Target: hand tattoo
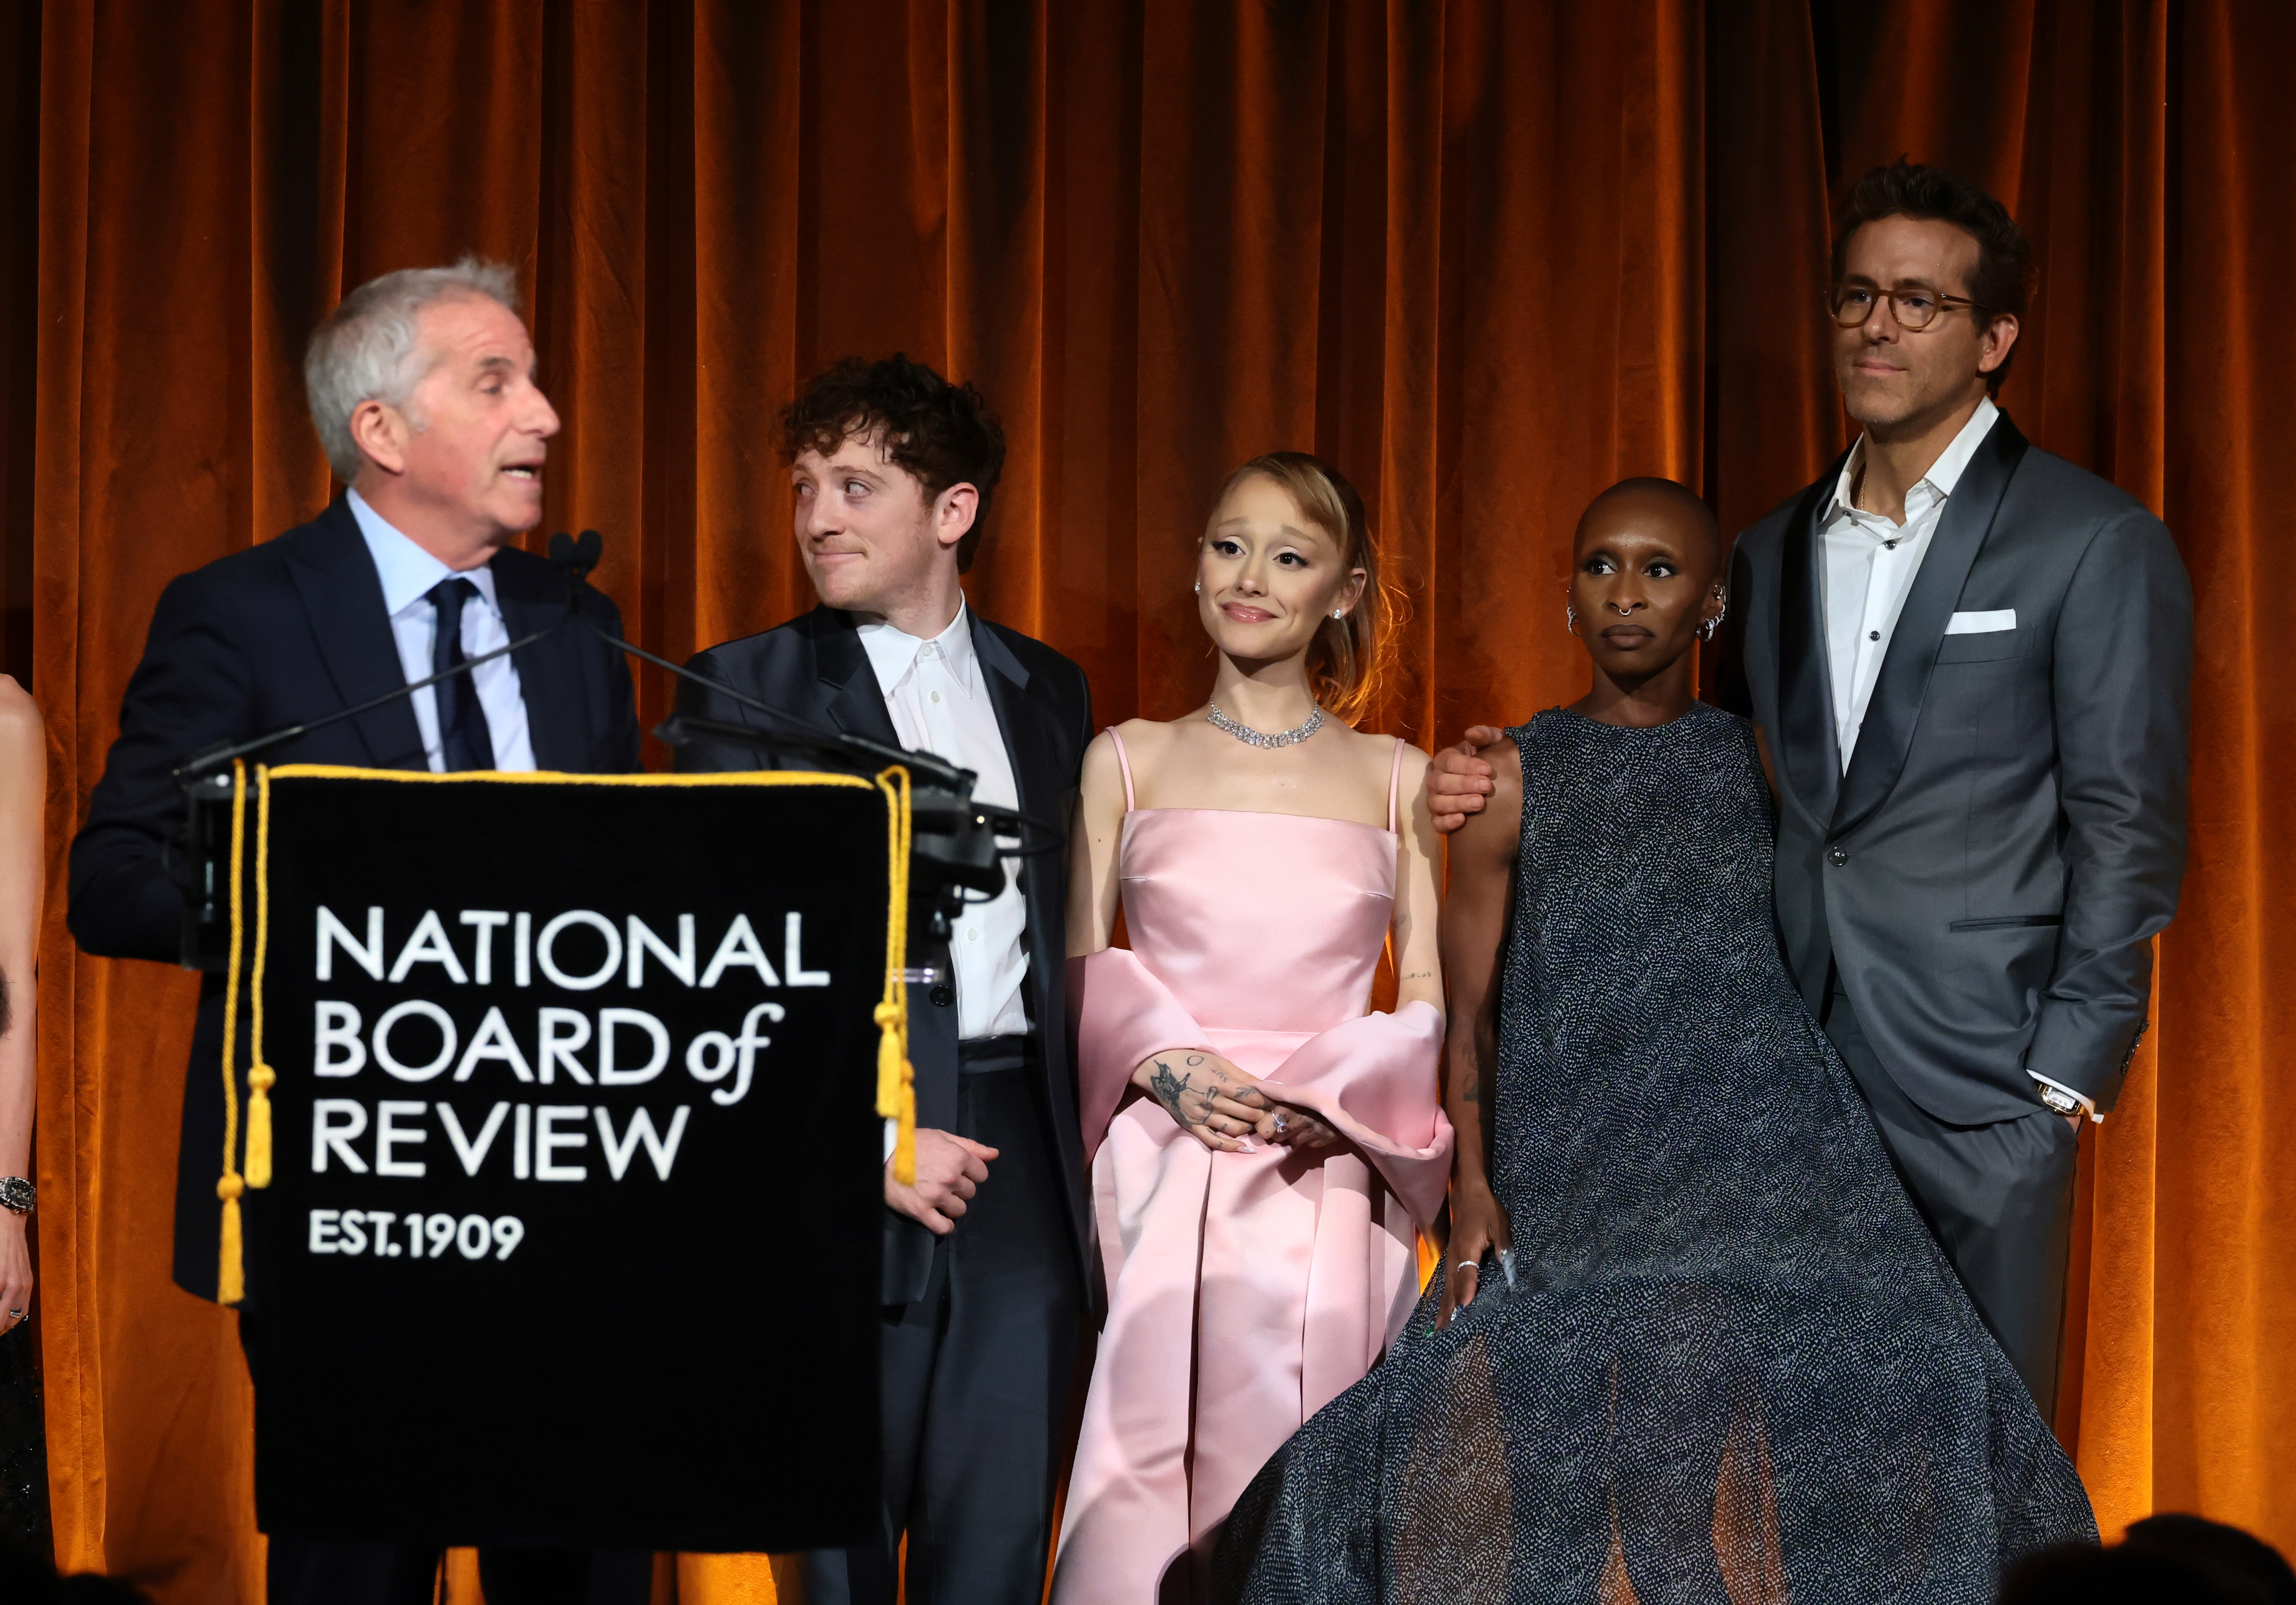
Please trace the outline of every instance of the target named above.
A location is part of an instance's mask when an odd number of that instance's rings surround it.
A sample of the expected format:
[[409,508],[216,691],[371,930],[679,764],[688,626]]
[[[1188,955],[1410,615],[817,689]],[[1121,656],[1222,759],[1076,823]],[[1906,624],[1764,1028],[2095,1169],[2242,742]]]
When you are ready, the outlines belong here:
[[[1229,1081],[1215,1068],[1208,1068],[1209,1055],[1189,1054],[1184,1059],[1185,1069],[1177,1072],[1166,1059],[1157,1057],[1149,1081],[1150,1090],[1179,1126],[1200,1134],[1212,1132],[1213,1100],[1223,1095],[1250,1109],[1272,1107],[1266,1095],[1254,1087]],[[1201,1086],[1193,1077],[1196,1071],[1202,1070],[1206,1078]]]
[[[1212,1096],[1224,1094],[1233,1101],[1247,1107],[1263,1109],[1273,1107],[1270,1101],[1256,1087],[1222,1081],[1215,1071],[1209,1074],[1211,1084],[1203,1093],[1208,1102]],[[1205,1055],[1190,1055],[1185,1061],[1190,1068],[1201,1067],[1206,1061]]]
[[1190,1077],[1184,1076],[1176,1076],[1165,1060],[1160,1059],[1155,1061],[1155,1069],[1151,1077],[1151,1089],[1176,1121],[1184,1126],[1192,1125],[1181,1110],[1181,1096],[1190,1090]]

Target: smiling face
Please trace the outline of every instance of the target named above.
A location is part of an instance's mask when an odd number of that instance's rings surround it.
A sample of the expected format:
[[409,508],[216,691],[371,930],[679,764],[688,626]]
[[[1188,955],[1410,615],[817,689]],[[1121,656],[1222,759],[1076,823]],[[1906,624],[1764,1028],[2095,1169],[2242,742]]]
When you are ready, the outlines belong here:
[[[1837,377],[1848,412],[1867,427],[1918,432],[1984,396],[1988,374],[2005,359],[2019,331],[2015,318],[1964,307],[1939,309],[1927,327],[1913,332],[1901,327],[1887,300],[1880,300],[1858,328],[1834,327],[1833,353]],[[1874,290],[1970,298],[1980,256],[1977,238],[1952,223],[1898,216],[1863,224],[1849,239],[1843,260],[1842,283]]]
[[527,330],[516,314],[496,301],[476,295],[457,295],[430,305],[417,315],[419,360],[429,364],[401,408],[370,399],[354,412],[353,430],[371,461],[358,485],[370,502],[390,504],[387,516],[420,541],[428,536],[456,547],[480,550],[499,546],[541,520],[546,444],[561,427],[558,416],[535,381],[535,354]]
[[1288,490],[1272,479],[1255,471],[1234,485],[1215,507],[1200,548],[1197,597],[1201,621],[1220,651],[1241,663],[1266,663],[1305,653],[1332,612],[1351,610],[1360,599],[1367,577],[1365,569],[1347,567],[1339,541],[1306,518]]
[[884,616],[909,629],[908,620],[955,609],[957,544],[971,527],[977,506],[977,490],[970,484],[956,485],[929,499],[917,478],[888,459],[873,438],[848,437],[830,456],[808,448],[791,465],[795,530],[803,561],[822,602],[833,608]]
[[1578,633],[1598,667],[1617,684],[1644,682],[1685,658],[1702,624],[1723,611],[1720,541],[1710,518],[1685,493],[1678,497],[1628,487],[1608,491],[1587,510],[1578,527],[1570,599]]

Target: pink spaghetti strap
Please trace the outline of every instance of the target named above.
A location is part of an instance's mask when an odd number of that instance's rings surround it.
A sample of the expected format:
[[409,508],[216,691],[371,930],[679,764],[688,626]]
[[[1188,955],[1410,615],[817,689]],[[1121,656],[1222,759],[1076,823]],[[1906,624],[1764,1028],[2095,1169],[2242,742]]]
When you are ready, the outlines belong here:
[[1388,803],[1388,829],[1390,833],[1396,832],[1398,827],[1398,810],[1400,764],[1405,744],[1398,736],[1395,741],[1394,751],[1391,764],[1390,790]]
[[1106,732],[1110,736],[1122,772],[1125,791],[1127,814],[1134,810],[1136,807],[1134,781],[1126,748],[1116,727],[1111,725]]

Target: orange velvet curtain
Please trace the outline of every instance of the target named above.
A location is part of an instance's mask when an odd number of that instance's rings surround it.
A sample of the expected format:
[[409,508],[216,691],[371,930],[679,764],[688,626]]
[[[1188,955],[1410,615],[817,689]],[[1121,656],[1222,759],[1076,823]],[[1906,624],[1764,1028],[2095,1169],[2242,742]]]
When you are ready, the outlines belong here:
[[[2162,940],[2158,1023],[2127,1097],[2087,1156],[2064,1419],[2108,1529],[2154,1507],[2195,1509],[2295,1542],[2296,1365],[2289,1342],[2292,1183],[2267,1142],[2286,1115],[2287,812],[2292,675],[2264,635],[2265,494],[2285,479],[2259,344],[2291,230],[2275,73],[2296,26],[2276,5],[2005,3],[1880,7],[1804,0],[1356,0],[1280,5],[1203,0],[52,0],[7,37],[36,40],[37,68],[0,77],[4,176],[20,307],[0,362],[0,505],[29,536],[36,692],[51,723],[55,921],[44,949],[41,1294],[55,1527],[64,1564],[131,1575],[165,1602],[259,1599],[244,1377],[231,1316],[167,1282],[176,1118],[194,987],[177,972],[78,957],[62,929],[62,853],[98,772],[153,602],[168,577],[307,519],[330,488],[300,399],[299,342],[348,284],[473,248],[517,265],[564,430],[552,454],[549,525],[606,532],[602,575],[640,643],[673,656],[779,621],[808,603],[772,425],[794,382],[833,356],[903,349],[982,385],[1002,412],[1013,451],[971,589],[981,609],[1080,659],[1105,721],[1193,706],[1210,671],[1185,594],[1193,536],[1228,467],[1275,446],[1321,451],[1363,488],[1413,612],[1374,723],[1428,743],[1574,695],[1585,671],[1559,617],[1570,528],[1591,494],[1626,473],[1666,473],[1699,486],[1734,530],[1808,480],[1844,439],[1819,314],[1830,179],[1899,152],[1960,166],[2004,196],[2037,236],[2045,278],[2006,405],[2038,442],[2113,477],[2167,516],[2195,574],[2202,616],[2193,867],[2183,916]],[[661,1568],[663,1601],[770,1600],[763,1564],[688,1558]],[[665,711],[668,686],[642,671],[642,712]]]

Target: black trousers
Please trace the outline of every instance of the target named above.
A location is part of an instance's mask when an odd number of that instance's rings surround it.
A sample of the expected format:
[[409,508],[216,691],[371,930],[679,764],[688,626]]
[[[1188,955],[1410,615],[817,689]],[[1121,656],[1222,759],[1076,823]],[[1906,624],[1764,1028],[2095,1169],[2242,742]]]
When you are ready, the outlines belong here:
[[1928,1222],[1981,1316],[2022,1378],[2046,1418],[2054,1422],[2065,1306],[2071,1204],[2079,1140],[2064,1118],[2038,1104],[2030,1115],[1974,1126],[1953,1126],[1931,1116],[1908,1099],[1877,1058],[1847,995],[1836,990],[1830,998],[1824,1027],[1857,1083],[1898,1175]]
[[957,1133],[998,1149],[999,1156],[954,1232],[938,1241],[924,1298],[885,1311],[881,1348],[885,1503],[880,1543],[808,1556],[808,1605],[893,1605],[901,1586],[899,1545],[906,1534],[906,1605],[1034,1605],[1041,1599],[1051,1539],[1051,1513],[1083,1298],[1056,1154],[1024,1038],[964,1044]]

